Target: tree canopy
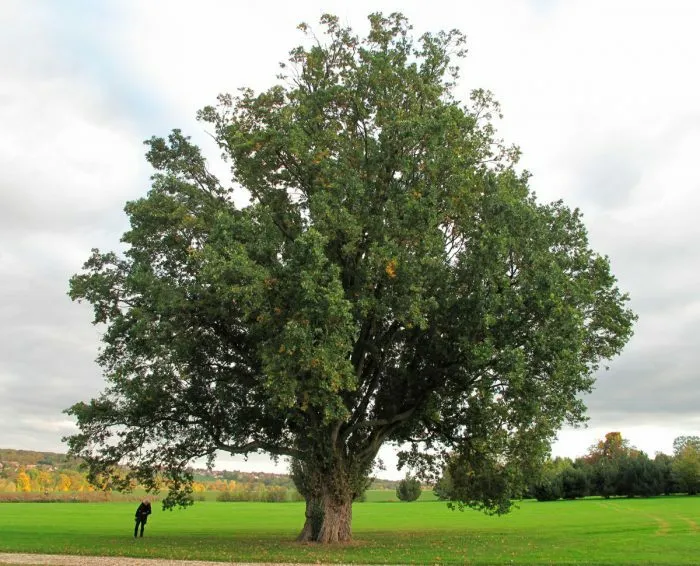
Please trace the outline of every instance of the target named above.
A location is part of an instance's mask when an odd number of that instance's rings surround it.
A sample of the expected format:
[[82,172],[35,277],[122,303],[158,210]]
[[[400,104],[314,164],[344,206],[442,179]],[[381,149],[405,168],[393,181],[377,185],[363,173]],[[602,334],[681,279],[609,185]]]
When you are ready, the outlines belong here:
[[677,481],[688,494],[694,495],[700,492],[700,437],[696,436],[680,436],[675,439],[673,445],[675,458],[672,467],[674,475]]
[[397,499],[406,502],[411,502],[415,501],[420,497],[422,490],[421,484],[419,479],[406,474],[406,476],[400,481],[395,490]]
[[[541,460],[560,425],[585,419],[580,393],[590,391],[600,361],[616,356],[630,337],[634,318],[605,258],[590,249],[581,214],[559,202],[540,204],[529,188],[529,175],[516,169],[519,152],[498,141],[492,122],[499,110],[490,93],[477,89],[466,104],[456,99],[457,60],[464,55],[464,36],[456,30],[414,37],[403,15],[371,14],[369,34],[362,39],[333,16],[323,16],[320,39],[302,24],[310,42],[293,50],[276,86],[258,94],[246,88],[199,112],[231,166],[234,184],[227,186],[209,172],[201,152],[179,131],[149,140],[147,158],[156,171],[148,195],[125,206],[132,227],[124,234],[125,254],[93,252],[82,272],[71,279],[70,297],[93,304],[95,323],[105,327],[99,359],[108,385],[99,398],[70,407],[80,431],[67,439],[72,453],[85,458],[94,481],[126,487],[131,476],[154,489],[164,480],[171,490],[165,504],[188,503],[188,465],[194,458],[260,452],[291,458],[294,480],[306,500],[306,520],[300,539],[328,542],[351,538],[351,501],[366,488],[379,448],[389,441],[409,447],[402,460],[425,475],[438,470],[447,455],[473,478],[458,493],[463,504],[503,512],[529,469]],[[232,196],[238,186],[250,192],[250,205],[238,209]]]
[[605,434],[604,439],[600,440],[589,447],[588,453],[584,457],[586,461],[592,464],[596,464],[601,461],[609,461],[618,460],[622,458],[634,457],[639,454],[639,450],[631,446],[629,440],[623,438],[621,432],[610,432]]

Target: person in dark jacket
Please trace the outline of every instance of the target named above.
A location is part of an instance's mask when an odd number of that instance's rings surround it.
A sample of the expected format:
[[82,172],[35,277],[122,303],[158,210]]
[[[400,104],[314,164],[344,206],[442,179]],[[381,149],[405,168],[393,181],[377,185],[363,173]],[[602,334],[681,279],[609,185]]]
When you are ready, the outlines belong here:
[[135,518],[135,522],[134,537],[136,538],[139,527],[140,525],[140,537],[143,537],[144,532],[144,528],[147,522],[148,517],[151,513],[151,505],[148,499],[144,499],[139,506],[136,511]]

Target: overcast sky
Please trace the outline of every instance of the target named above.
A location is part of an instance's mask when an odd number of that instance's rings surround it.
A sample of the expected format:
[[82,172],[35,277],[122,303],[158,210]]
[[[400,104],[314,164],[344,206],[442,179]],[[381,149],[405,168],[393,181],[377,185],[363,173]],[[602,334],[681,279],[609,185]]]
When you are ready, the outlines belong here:
[[[475,86],[492,90],[503,107],[504,119],[497,125],[502,136],[523,149],[522,165],[534,174],[530,184],[542,200],[560,199],[583,210],[594,250],[610,256],[613,269],[639,317],[635,336],[586,398],[590,420],[588,429],[562,432],[553,454],[577,456],[608,431],[619,431],[642,451],[671,453],[674,436],[700,433],[700,388],[697,376],[700,357],[700,218],[700,75],[700,2],[647,1],[419,1],[287,2],[72,0],[0,0],[0,447],[65,452],[59,438],[76,430],[61,410],[98,393],[104,383],[95,360],[99,341],[88,307],[71,303],[66,294],[69,276],[79,271],[91,248],[116,249],[125,226],[124,201],[146,194],[150,172],[144,159],[143,140],[179,127],[204,147],[214,162],[217,156],[194,113],[214,101],[217,94],[248,86],[259,90],[270,85],[288,51],[302,40],[296,23],[316,23],[323,12],[332,12],[361,32],[366,28],[366,15],[375,10],[405,12],[418,32],[458,28],[467,34],[469,55],[462,65],[461,99]],[[220,467],[284,472],[256,456],[248,462],[222,458]],[[391,452],[385,449],[386,477],[397,477]]]

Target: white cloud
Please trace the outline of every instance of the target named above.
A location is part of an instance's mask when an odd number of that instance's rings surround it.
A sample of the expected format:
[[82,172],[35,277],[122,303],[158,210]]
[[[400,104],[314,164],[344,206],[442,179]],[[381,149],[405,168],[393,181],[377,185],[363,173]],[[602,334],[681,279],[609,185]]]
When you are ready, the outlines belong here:
[[100,372],[93,362],[97,349],[97,337],[89,322],[89,312],[71,304],[66,294],[69,276],[78,271],[93,245],[115,245],[125,224],[121,209],[125,200],[141,193],[147,180],[139,138],[130,116],[117,109],[104,86],[94,82],[76,60],[67,59],[62,45],[53,42],[51,13],[45,4],[10,2],[10,17],[4,10],[0,18],[0,102],[0,160],[1,180],[0,233],[4,242],[0,255],[0,375],[0,413],[7,422],[0,438],[0,446],[62,450],[60,438],[66,431],[62,410],[85,394],[94,395],[101,385]]

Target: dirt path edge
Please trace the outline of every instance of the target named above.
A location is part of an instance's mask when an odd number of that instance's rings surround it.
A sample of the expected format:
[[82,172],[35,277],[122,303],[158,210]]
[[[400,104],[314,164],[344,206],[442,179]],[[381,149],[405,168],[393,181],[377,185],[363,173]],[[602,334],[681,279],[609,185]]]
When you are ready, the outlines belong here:
[[109,556],[54,555],[42,554],[10,553],[0,553],[0,564],[18,566],[141,566],[233,566],[306,566],[302,564],[258,562],[254,563],[226,562],[187,560],[179,560]]

